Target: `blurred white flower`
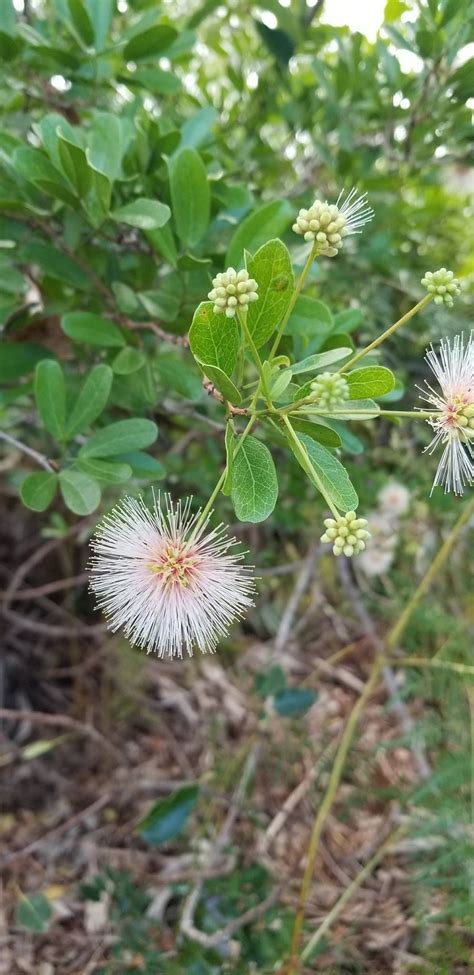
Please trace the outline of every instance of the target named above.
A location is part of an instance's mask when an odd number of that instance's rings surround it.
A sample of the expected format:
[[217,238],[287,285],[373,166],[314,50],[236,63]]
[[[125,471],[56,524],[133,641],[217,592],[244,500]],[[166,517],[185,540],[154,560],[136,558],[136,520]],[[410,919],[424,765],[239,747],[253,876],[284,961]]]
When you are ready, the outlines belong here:
[[158,497],[151,512],[141,499],[125,498],[100,523],[91,542],[93,548],[91,587],[113,630],[123,628],[132,643],[158,653],[160,657],[182,657],[184,649],[191,657],[195,646],[203,652],[214,651],[219,638],[226,634],[231,623],[253,604],[254,585],[252,568],[242,565],[242,555],[227,554],[237,541],[228,537],[223,526],[208,530],[209,515],[196,530],[199,513],[193,515],[190,509],[191,499],[174,504],[167,495],[163,509]]
[[383,548],[375,546],[369,546],[360,556],[358,562],[364,573],[368,576],[376,576],[387,571],[391,567],[394,558],[394,554],[393,550]]
[[464,486],[472,484],[474,480],[474,454],[472,442],[474,435],[474,335],[472,331],[465,346],[463,335],[458,335],[451,339],[441,340],[438,356],[431,345],[425,357],[439,384],[441,392],[437,392],[426,381],[423,399],[440,414],[427,421],[435,431],[435,435],[426,450],[431,454],[439,445],[444,448],[435,476],[433,487],[440,485],[444,487],[446,493],[452,491],[459,496],[463,494]]
[[390,515],[397,517],[403,514],[408,510],[410,503],[410,492],[403,484],[393,481],[384,486],[378,494],[378,501],[381,509]]
[[318,245],[318,254],[330,257],[336,256],[343,244],[343,237],[361,232],[364,225],[373,219],[374,213],[367,203],[367,193],[357,197],[357,190],[353,187],[343,202],[344,191],[341,192],[335,204],[329,204],[325,201],[316,199],[309,209],[301,209],[292,228],[295,233],[304,236],[305,241],[315,241]]

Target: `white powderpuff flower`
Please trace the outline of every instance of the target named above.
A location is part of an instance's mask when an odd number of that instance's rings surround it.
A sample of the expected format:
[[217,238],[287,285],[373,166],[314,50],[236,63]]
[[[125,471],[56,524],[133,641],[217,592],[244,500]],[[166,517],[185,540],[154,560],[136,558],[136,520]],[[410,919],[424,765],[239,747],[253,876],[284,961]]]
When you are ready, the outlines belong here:
[[367,203],[367,193],[357,197],[357,190],[353,187],[343,201],[344,191],[341,191],[335,204],[330,204],[326,201],[316,199],[309,209],[301,209],[292,228],[294,232],[304,237],[305,241],[313,241],[318,245],[317,250],[318,254],[330,257],[336,256],[343,245],[343,237],[362,232],[362,228],[373,218],[374,212]]
[[439,354],[431,346],[425,357],[440,386],[439,393],[426,381],[422,398],[439,414],[427,420],[436,433],[426,449],[431,454],[439,445],[444,447],[432,487],[442,485],[446,493],[451,491],[462,496],[465,485],[471,485],[474,480],[474,454],[472,440],[474,436],[474,331],[465,344],[463,335],[458,335],[451,339],[441,340]]
[[220,637],[225,636],[232,621],[240,618],[252,604],[255,588],[252,568],[242,565],[243,555],[230,552],[237,541],[228,536],[223,525],[208,529],[209,515],[198,525],[199,512],[191,513],[191,498],[175,503],[167,495],[163,506],[160,497],[154,499],[154,507],[151,512],[141,498],[125,497],[99,524],[91,543],[94,554],[91,561],[91,587],[114,632],[121,628],[133,644],[164,657],[182,657],[185,650],[191,657],[196,646],[202,653],[214,651]]
[[403,484],[393,481],[383,487],[378,494],[378,501],[381,509],[389,515],[396,517],[404,514],[408,510],[410,503],[410,492]]

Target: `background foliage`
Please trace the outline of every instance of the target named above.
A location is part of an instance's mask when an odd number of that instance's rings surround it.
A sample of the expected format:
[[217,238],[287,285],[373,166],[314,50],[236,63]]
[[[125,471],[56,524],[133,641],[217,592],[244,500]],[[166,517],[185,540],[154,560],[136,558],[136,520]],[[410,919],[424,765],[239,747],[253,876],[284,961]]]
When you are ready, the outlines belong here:
[[[320,262],[290,323],[288,340],[298,358],[321,350],[342,332],[365,342],[403,314],[421,294],[419,281],[426,269],[446,265],[464,279],[465,294],[453,313],[431,306],[388,345],[387,358],[410,407],[423,372],[422,353],[428,341],[468,326],[473,273],[472,126],[474,13],[469,0],[388,1],[376,41],[324,22],[322,3],[229,4],[98,0],[49,0],[15,5],[1,0],[0,15],[0,431],[29,448],[29,454],[4,441],[4,516],[48,538],[64,537],[63,574],[70,558],[66,537],[80,518],[107,508],[125,492],[147,493],[158,481],[173,492],[206,501],[224,459],[222,406],[207,395],[185,339],[197,304],[205,298],[213,275],[276,235],[284,238],[298,267],[304,252],[290,229],[294,213],[317,195],[333,199],[343,186],[367,190],[376,215],[369,229],[335,261]],[[411,673],[404,686],[433,755],[433,779],[400,800],[422,808],[429,833],[451,837],[441,856],[412,867],[411,880],[430,902],[432,885],[445,896],[439,915],[447,919],[422,948],[424,918],[417,914],[412,953],[424,959],[419,971],[452,971],[468,948],[464,932],[471,909],[468,846],[457,828],[469,818],[469,692],[460,699],[459,682]],[[400,531],[397,560],[385,581],[361,581],[369,608],[383,625],[394,617],[454,514],[456,503],[437,492],[427,505],[432,465],[419,457],[429,431],[381,425],[375,434],[361,423],[342,446],[352,457],[354,482],[367,508],[376,506],[378,490],[394,475],[412,491],[411,515]],[[265,924],[274,936],[241,931],[238,963],[183,939],[176,946],[149,945],[148,896],[140,881],[109,869],[82,892],[94,901],[107,888],[119,939],[102,971],[127,973],[130,953],[143,953],[142,971],[179,972],[273,970],[287,949],[291,925],[289,904],[270,908]],[[305,554],[309,526],[320,526],[323,509],[295,465],[280,463],[278,440],[273,445],[282,500],[270,522],[244,533],[264,569]],[[469,661],[467,580],[462,573],[452,580],[454,604],[443,591],[414,618],[405,649],[450,653]],[[242,860],[230,877],[207,881],[199,918],[208,931],[242,910],[238,891],[248,890],[248,906],[268,895],[266,871]],[[295,757],[308,746],[303,718],[314,698],[292,699],[293,676],[264,667],[249,692],[255,714],[269,696],[288,723]],[[256,639],[272,641],[285,603],[271,584],[247,626]],[[18,906],[17,923],[39,932],[50,925],[49,907],[40,901]],[[322,567],[322,581],[341,617],[351,611],[330,566]],[[340,945],[327,955],[334,971],[373,971],[366,959],[344,960]],[[195,806],[187,793],[176,801],[183,825]],[[220,497],[219,514],[233,520],[231,500]],[[221,651],[231,669],[237,647],[230,643]],[[187,887],[177,885],[172,899],[178,905]],[[91,614],[81,595],[74,612]],[[216,769],[223,756],[214,742]],[[452,633],[453,606],[460,630]]]

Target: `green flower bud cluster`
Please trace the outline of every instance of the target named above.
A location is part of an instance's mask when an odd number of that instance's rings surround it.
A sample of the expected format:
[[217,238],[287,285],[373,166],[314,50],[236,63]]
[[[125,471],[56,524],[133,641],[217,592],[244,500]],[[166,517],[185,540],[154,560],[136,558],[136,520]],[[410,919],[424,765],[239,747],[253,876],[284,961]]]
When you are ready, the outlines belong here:
[[472,438],[474,438],[474,403],[464,406],[456,412],[456,422],[465,438],[466,442]]
[[349,557],[359,553],[365,549],[365,542],[370,536],[370,532],[366,530],[367,520],[362,518],[357,518],[356,512],[352,511],[340,517],[336,520],[331,518],[325,519],[324,524],[326,528],[325,532],[321,537],[322,543],[332,543],[334,556],[339,556],[343,554]]
[[219,314],[224,313],[229,318],[234,317],[238,308],[245,310],[248,304],[258,299],[258,284],[254,279],[250,278],[247,270],[243,269],[237,272],[234,268],[230,267],[224,272],[219,274],[212,280],[213,288],[207,296],[214,304],[214,313]]
[[459,280],[455,278],[453,272],[445,268],[441,268],[434,272],[426,272],[425,276],[421,279],[421,284],[426,287],[428,293],[434,295],[434,302],[440,304],[444,303],[451,308],[453,305],[453,296],[459,295],[461,291],[461,286]]
[[322,409],[329,410],[334,408],[348,399],[350,394],[350,389],[346,379],[336,373],[325,372],[318,376],[311,384],[312,395]]
[[318,253],[325,256],[335,257],[342,246],[342,237],[346,235],[346,217],[342,214],[337,205],[316,200],[309,209],[301,209],[292,228],[294,232],[303,236],[306,241],[316,241],[318,245]]

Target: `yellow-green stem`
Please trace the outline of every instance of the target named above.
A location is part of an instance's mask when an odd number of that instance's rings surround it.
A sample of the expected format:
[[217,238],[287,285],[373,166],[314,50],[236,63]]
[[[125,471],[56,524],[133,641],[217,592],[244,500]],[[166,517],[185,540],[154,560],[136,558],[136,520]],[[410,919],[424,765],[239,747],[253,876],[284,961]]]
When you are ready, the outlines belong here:
[[274,358],[283,334],[297,300],[305,283],[312,264],[317,254],[318,246],[316,241],[312,246],[288,306],[280,324],[269,355],[269,362]]
[[395,667],[402,667],[427,668],[444,670],[463,675],[474,675],[474,666],[470,665],[466,665],[458,662],[434,658],[428,658],[413,656],[391,659],[390,662]]
[[399,828],[390,834],[371,858],[358,873],[326,916],[324,920],[310,939],[301,954],[301,960],[306,961],[337,918],[341,913],[348,902],[365,881],[372,873],[386,854],[403,835],[406,830]]
[[390,632],[386,640],[387,647],[394,648],[397,644],[406,626],[414,611],[427,591],[440,568],[443,564],[454,546],[463,528],[474,512],[474,501],[470,501],[466,506],[443,544],[440,548],[422,580],[404,609],[395,625]]
[[[315,819],[308,849],[307,860],[294,923],[290,960],[285,975],[295,975],[299,968],[299,953],[305,910],[323,828],[327,817],[333,804],[343,773],[348,752],[356,730],[359,719],[365,706],[377,684],[381,672],[387,660],[384,654],[377,652],[368,679],[362,692],[351,711],[339,744],[327,788]],[[449,555],[463,527],[472,515],[474,508],[472,501],[461,514],[406,607],[386,638],[385,645],[392,649],[396,646],[414,611],[437,573]]]
[[324,498],[329,508],[337,520],[340,516],[340,513],[333,503],[316,472],[311,462],[303,445],[299,439],[286,414],[281,417],[286,428],[288,437],[292,444],[294,453],[297,458],[300,465],[305,471],[313,482]]
[[367,346],[358,352],[337,372],[341,375],[354,366],[360,359],[364,357],[388,338],[397,330],[428,304],[432,299],[434,295],[428,294],[422,299],[409,311]]
[[239,310],[238,309],[237,314],[245,338],[252,352],[259,376],[261,387],[269,410],[273,411],[273,405],[267,385],[261,359],[251,334],[249,330],[246,318],[246,313]]

